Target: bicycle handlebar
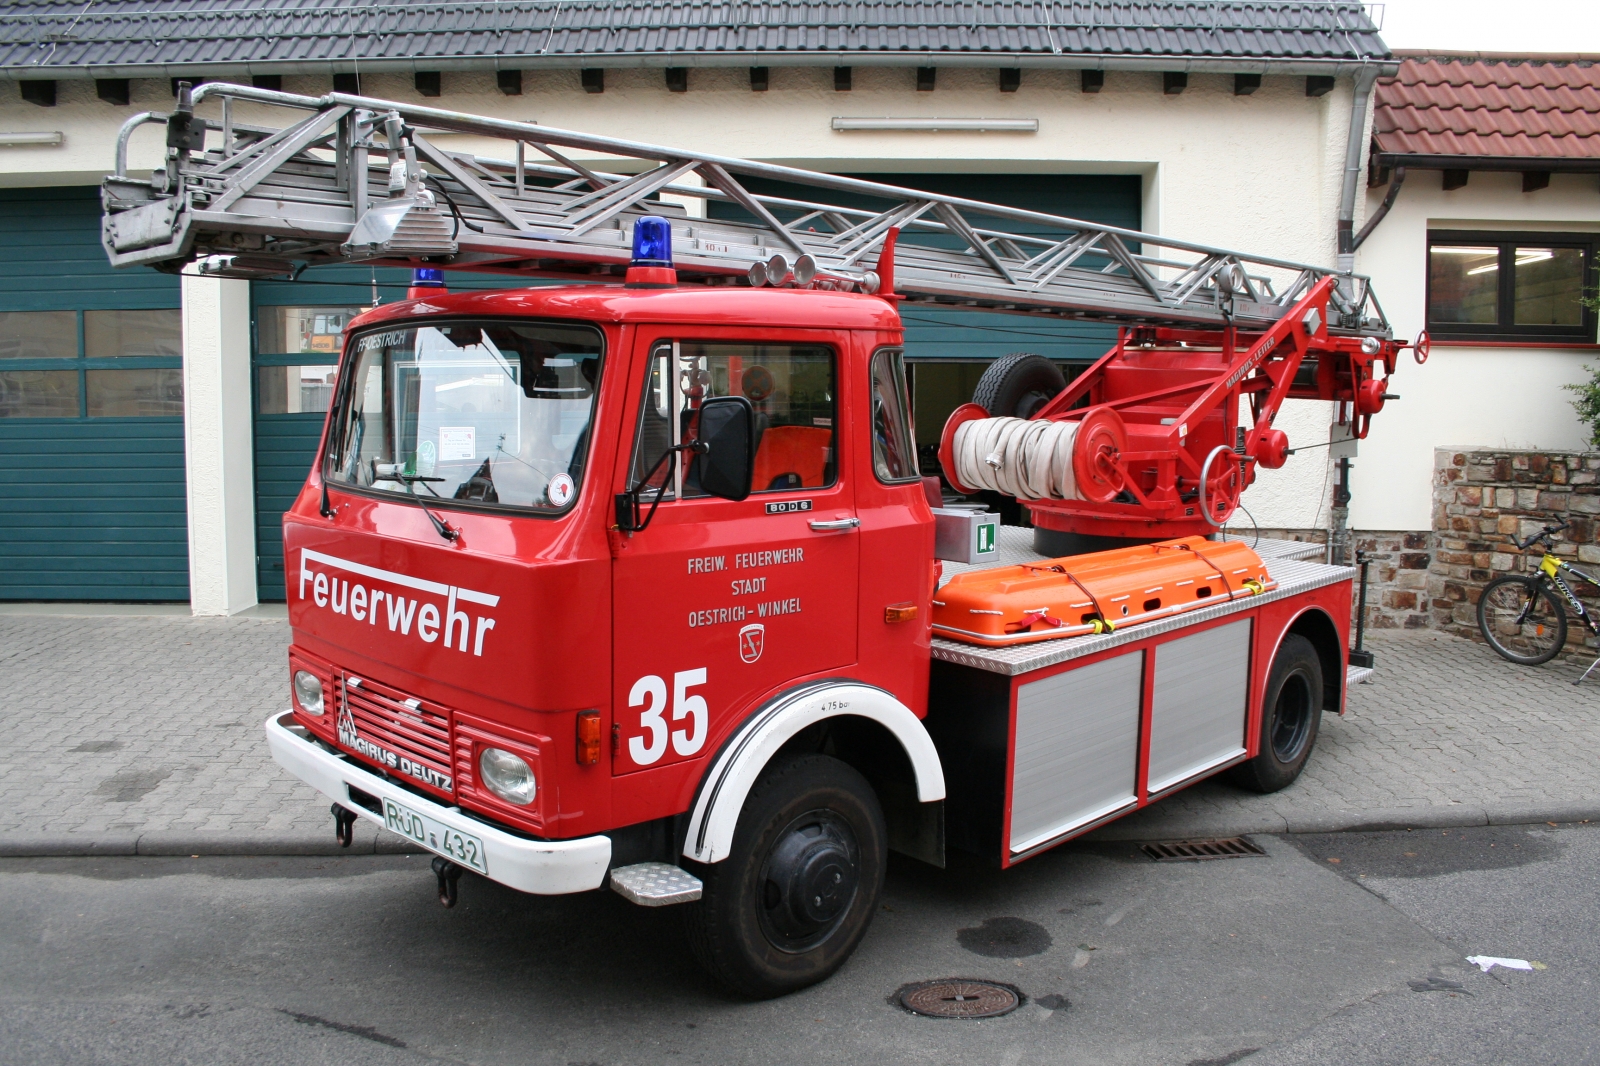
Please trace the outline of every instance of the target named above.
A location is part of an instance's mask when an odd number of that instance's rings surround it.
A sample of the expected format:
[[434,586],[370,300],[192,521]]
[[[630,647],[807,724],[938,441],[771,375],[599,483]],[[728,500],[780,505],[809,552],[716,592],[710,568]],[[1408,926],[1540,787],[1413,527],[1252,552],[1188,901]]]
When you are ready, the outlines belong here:
[[1531,535],[1525,540],[1519,540],[1513,536],[1512,540],[1520,550],[1524,550],[1541,540],[1547,540],[1552,534],[1567,528],[1569,523],[1564,520],[1558,525],[1547,525],[1538,533]]

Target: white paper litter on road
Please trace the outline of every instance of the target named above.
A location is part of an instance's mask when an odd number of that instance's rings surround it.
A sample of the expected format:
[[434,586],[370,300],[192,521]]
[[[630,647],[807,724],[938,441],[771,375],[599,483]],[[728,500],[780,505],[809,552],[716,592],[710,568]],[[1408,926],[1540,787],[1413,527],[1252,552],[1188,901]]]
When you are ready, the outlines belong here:
[[1466,961],[1475,964],[1486,974],[1496,965],[1513,970],[1531,971],[1535,968],[1529,961],[1520,959],[1485,956],[1469,956]]

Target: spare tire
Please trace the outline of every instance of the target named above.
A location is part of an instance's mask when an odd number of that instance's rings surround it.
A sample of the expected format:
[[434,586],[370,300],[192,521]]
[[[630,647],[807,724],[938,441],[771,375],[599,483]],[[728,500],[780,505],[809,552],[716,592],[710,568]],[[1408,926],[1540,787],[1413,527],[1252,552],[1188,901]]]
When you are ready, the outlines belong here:
[[1045,357],[1030,353],[1020,352],[1006,355],[992,363],[983,373],[974,391],[972,401],[985,409],[992,418],[1004,416],[1030,418],[1066,387],[1066,379],[1058,366]]

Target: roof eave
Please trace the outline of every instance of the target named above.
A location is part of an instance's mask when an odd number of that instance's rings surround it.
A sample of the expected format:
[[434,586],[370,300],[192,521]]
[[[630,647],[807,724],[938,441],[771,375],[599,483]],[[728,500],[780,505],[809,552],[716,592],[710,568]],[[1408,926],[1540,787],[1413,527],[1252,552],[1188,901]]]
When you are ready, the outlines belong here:
[[1336,59],[1164,55],[1148,56],[1077,53],[1063,54],[921,51],[873,52],[828,52],[754,51],[705,53],[634,53],[566,55],[426,56],[364,61],[328,60],[110,65],[0,66],[0,77],[16,80],[202,77],[214,80],[259,75],[329,75],[337,73],[401,74],[427,71],[660,68],[686,66],[703,68],[780,67],[904,67],[1066,69],[1092,69],[1158,73],[1162,72],[1345,76],[1368,70],[1386,78],[1398,72],[1400,63],[1392,58]]
[[1378,166],[1391,168],[1402,167],[1412,169],[1520,172],[1585,173],[1600,173],[1600,158],[1477,156],[1378,152],[1374,157]]

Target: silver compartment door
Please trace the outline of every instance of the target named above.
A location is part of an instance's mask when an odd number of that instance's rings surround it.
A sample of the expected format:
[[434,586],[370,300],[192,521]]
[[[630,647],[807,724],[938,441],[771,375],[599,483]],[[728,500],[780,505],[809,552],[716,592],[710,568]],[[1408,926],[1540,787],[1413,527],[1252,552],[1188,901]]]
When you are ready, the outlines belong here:
[[1018,686],[1010,832],[1010,852],[1020,853],[1136,802],[1143,652],[1133,652]]
[[1161,644],[1156,648],[1148,793],[1157,793],[1242,754],[1246,721],[1252,622],[1246,619]]

